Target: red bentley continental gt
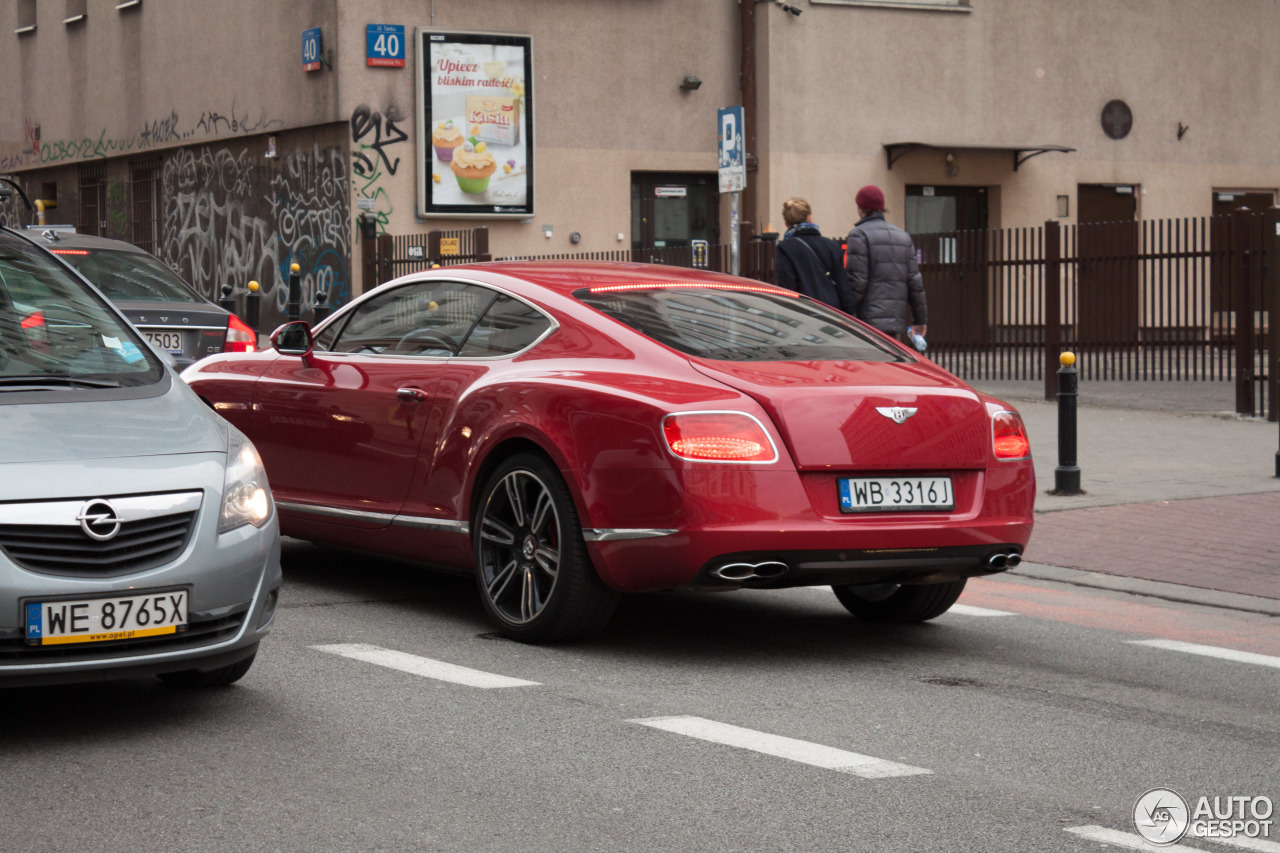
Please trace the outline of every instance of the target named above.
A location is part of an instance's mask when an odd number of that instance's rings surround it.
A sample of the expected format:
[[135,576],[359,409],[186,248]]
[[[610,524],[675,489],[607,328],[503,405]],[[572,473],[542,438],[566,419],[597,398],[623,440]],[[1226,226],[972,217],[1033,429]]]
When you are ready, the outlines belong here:
[[510,262],[436,269],[400,278],[366,293],[313,329],[301,321],[277,329],[270,352],[206,357],[182,374],[199,395],[252,439],[265,463],[285,535],[474,574],[488,616],[512,639],[541,642],[583,637],[604,627],[622,593],[677,588],[761,589],[827,584],[855,617],[907,623],[935,618],[954,604],[968,578],[1017,566],[1032,530],[1035,481],[1026,432],[1018,412],[843,313],[784,289],[723,274],[652,265],[561,262]]

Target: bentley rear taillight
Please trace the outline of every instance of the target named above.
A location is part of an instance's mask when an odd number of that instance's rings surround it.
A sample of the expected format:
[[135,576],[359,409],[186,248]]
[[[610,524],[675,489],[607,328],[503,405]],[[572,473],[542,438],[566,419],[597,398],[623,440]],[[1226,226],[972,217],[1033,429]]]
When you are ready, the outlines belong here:
[[996,412],[992,415],[993,431],[993,449],[995,457],[1002,460],[1024,459],[1030,456],[1030,447],[1025,427],[1018,413],[1005,410]]
[[690,412],[668,415],[663,421],[663,434],[669,450],[679,458],[697,461],[766,463],[776,461],[777,455],[773,443],[761,424],[753,416],[737,412]]
[[257,334],[246,324],[234,315],[230,315],[228,328],[223,352],[238,353],[251,353],[257,351]]

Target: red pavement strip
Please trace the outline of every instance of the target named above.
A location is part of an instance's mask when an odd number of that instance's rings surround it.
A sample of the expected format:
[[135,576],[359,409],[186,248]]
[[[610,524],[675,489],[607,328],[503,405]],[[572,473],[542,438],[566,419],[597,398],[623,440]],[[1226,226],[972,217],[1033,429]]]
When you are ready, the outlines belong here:
[[1280,491],[1258,494],[1119,505],[1037,513],[1034,530],[1024,557],[1025,561],[1276,599],[1280,599]]
[[1214,612],[1171,603],[1151,603],[1111,597],[1095,592],[1053,589],[1025,584],[999,575],[970,581],[959,603],[1135,635],[1134,639],[1168,639],[1280,657],[1280,620],[1263,615],[1231,611]]

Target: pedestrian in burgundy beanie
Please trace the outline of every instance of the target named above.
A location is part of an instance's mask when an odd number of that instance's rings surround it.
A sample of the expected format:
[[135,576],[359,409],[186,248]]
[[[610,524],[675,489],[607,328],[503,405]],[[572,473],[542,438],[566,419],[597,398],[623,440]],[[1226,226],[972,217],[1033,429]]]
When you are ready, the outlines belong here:
[[858,190],[855,200],[861,218],[847,236],[846,269],[852,293],[855,317],[911,346],[909,330],[922,337],[927,333],[927,310],[926,299],[914,244],[909,234],[885,220],[885,194],[877,186],[869,185]]

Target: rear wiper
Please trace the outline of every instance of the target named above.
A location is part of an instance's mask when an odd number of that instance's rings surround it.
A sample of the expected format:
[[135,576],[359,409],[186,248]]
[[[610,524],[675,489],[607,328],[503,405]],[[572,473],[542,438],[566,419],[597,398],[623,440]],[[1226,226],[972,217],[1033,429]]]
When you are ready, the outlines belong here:
[[0,377],[0,391],[16,391],[55,390],[63,388],[79,388],[96,389],[121,387],[119,380],[79,378],[63,375],[37,375],[8,376]]

